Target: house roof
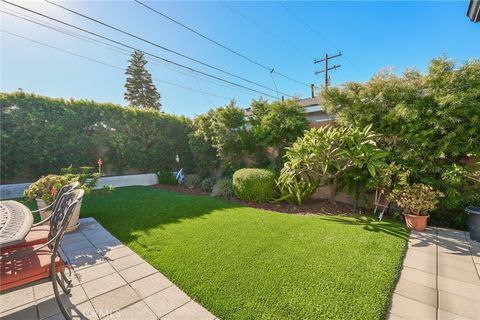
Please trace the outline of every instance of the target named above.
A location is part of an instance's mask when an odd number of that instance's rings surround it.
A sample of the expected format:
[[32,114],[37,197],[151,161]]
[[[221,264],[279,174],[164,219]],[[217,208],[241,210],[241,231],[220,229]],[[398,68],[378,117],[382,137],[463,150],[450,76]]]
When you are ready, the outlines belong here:
[[470,0],[469,5],[467,12],[467,16],[469,17],[471,21],[476,22],[480,22],[480,0]]
[[299,98],[298,103],[302,106],[306,107],[315,106],[319,106],[320,102],[320,99],[317,97],[312,98],[300,99]]

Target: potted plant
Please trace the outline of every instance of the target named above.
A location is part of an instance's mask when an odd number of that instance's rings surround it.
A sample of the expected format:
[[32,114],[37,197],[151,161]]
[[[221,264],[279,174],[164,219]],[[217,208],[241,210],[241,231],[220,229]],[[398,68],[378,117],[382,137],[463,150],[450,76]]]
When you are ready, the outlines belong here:
[[430,186],[419,183],[410,185],[406,185],[400,188],[395,189],[389,194],[388,199],[391,201],[396,203],[399,207],[403,209],[403,213],[405,218],[406,224],[409,228],[418,231],[423,231],[427,225],[428,213],[435,209],[438,202],[438,198],[445,196],[440,192],[435,190]]
[[[72,182],[77,181],[80,183],[80,187],[87,193],[95,186],[100,176],[100,173],[91,173],[93,168],[89,167],[80,167],[77,171],[70,166],[61,170],[63,174],[61,175],[49,175],[42,177],[34,183],[30,185],[28,189],[24,191],[24,197],[28,200],[36,200],[38,209],[43,209],[53,202],[56,194],[61,187]],[[70,232],[76,229],[79,225],[78,221],[81,207],[81,201],[77,206],[66,230],[66,232]],[[51,210],[40,211],[40,213],[42,220],[48,217],[52,213]]]

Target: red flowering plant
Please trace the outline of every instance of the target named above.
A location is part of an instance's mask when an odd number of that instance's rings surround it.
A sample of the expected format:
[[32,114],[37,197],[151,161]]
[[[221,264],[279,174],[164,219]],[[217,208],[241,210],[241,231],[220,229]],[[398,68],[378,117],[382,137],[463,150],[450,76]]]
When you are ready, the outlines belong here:
[[24,197],[28,200],[32,200],[36,198],[41,199],[48,205],[53,202],[58,191],[61,187],[74,181],[76,181],[75,179],[62,175],[48,175],[42,177],[38,180],[30,185],[28,189],[24,191]]

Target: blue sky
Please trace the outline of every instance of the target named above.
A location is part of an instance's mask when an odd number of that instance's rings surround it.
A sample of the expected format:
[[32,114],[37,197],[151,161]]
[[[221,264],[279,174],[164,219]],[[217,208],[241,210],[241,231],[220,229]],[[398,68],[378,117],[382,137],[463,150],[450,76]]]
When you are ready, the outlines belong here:
[[[430,59],[445,54],[459,62],[480,56],[480,24],[471,23],[466,16],[468,1],[404,2],[281,2],[285,6],[313,28],[314,32],[300,22],[277,2],[172,2],[154,1],[147,4],[237,51],[301,82],[322,84],[322,75],[315,76],[314,71],[322,66],[312,64],[312,58],[322,58],[325,53],[336,54],[340,49],[344,55],[334,61],[343,66],[331,74],[332,85],[351,81],[366,81],[381,68],[395,66],[399,72],[408,67],[425,70]],[[128,54],[105,46],[80,40],[8,15],[1,13],[1,52],[1,92],[11,92],[21,87],[24,91],[55,97],[85,99],[126,104],[123,98],[125,78],[123,71],[127,66]],[[65,1],[60,4],[152,41],[266,86],[293,95],[309,97],[309,88],[276,75],[272,77],[269,72],[201,38],[132,1]],[[246,107],[252,98],[258,98],[260,94],[206,80],[187,71],[151,59],[148,67],[162,96],[163,111],[190,116],[202,113],[213,107],[225,105],[231,98],[235,98],[240,106]],[[106,28],[41,1],[34,2],[9,0],[23,6],[128,44],[134,47],[277,96],[276,93],[208,69],[163,51],[155,47]],[[1,2],[2,11],[29,16],[53,26],[59,24]],[[111,65],[107,66],[19,38],[6,32],[12,33]],[[165,81],[193,89],[187,90],[157,80]],[[265,32],[262,28],[272,31],[282,39]]]

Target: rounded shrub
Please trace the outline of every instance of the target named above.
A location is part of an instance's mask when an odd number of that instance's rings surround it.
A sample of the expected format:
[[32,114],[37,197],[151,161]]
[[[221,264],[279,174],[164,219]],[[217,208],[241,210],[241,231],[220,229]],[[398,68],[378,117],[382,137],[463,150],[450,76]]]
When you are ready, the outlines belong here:
[[232,180],[229,178],[221,178],[216,181],[212,191],[212,196],[219,197],[223,197],[227,198],[233,196],[232,184]]
[[199,175],[194,174],[190,174],[185,176],[184,183],[185,187],[189,188],[190,189],[199,188],[201,185],[202,180]]
[[212,192],[214,186],[218,179],[217,177],[210,177],[203,180],[202,181],[200,187],[203,191],[210,192]]
[[276,194],[275,191],[276,185],[274,172],[264,169],[240,169],[235,172],[233,176],[233,190],[236,196],[241,199],[246,201],[265,202],[275,198]]

